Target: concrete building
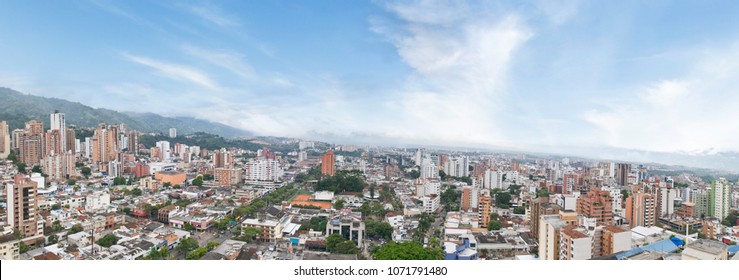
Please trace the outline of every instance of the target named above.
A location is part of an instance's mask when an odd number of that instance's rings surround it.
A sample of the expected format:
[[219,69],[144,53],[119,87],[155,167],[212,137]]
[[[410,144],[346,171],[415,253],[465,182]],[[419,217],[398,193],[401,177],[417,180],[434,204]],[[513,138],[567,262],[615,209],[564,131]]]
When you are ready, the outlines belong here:
[[584,195],[581,195],[577,202],[576,210],[578,214],[594,218],[600,223],[607,225],[613,225],[613,199],[610,195],[610,192],[601,190],[594,189]]
[[361,213],[355,212],[349,212],[345,210],[331,217],[327,223],[326,230],[327,235],[338,234],[348,240],[354,241],[360,247],[363,243],[363,239],[365,232],[365,225],[361,218]]
[[554,215],[560,212],[560,210],[564,210],[558,205],[549,203],[548,197],[540,197],[538,198],[534,198],[530,201],[529,206],[530,220],[531,222],[530,237],[535,238],[539,237],[539,221],[541,216],[548,215]]
[[250,159],[245,166],[244,174],[247,180],[254,181],[274,181],[272,182],[280,181],[284,173],[284,172],[279,163],[279,161],[272,159]]
[[240,184],[242,181],[242,170],[238,168],[216,168],[214,171],[214,179],[216,183],[222,186],[230,186]]
[[177,136],[177,129],[175,128],[169,128],[169,137],[172,138],[176,138]]
[[681,254],[681,260],[727,260],[728,256],[728,246],[721,242],[710,240],[700,239],[688,244],[687,244]]
[[7,233],[9,234],[4,234],[0,236],[0,260],[20,260],[20,240],[15,238],[15,236],[11,233]]
[[480,227],[485,228],[487,227],[490,221],[490,215],[492,203],[492,198],[486,191],[479,196],[478,203],[478,215]]
[[107,209],[110,205],[110,194],[105,192],[94,192],[86,196],[85,205],[85,211],[90,212],[95,212]]
[[66,119],[65,114],[54,111],[56,112],[50,115],[50,131],[57,131],[59,137],[58,142],[59,150],[57,154],[61,154],[67,151]]
[[335,159],[334,154],[332,150],[328,150],[321,158],[321,173],[325,175],[333,176],[335,173]]
[[712,189],[711,193],[713,205],[712,214],[711,216],[718,219],[723,219],[727,217],[729,213],[731,204],[731,191],[732,191],[730,183],[724,178],[719,178],[719,180],[714,181],[712,185]]
[[586,260],[592,258],[592,246],[593,242],[592,238],[588,235],[586,230],[575,225],[568,225],[560,228],[559,253],[559,260]]
[[502,177],[503,173],[501,172],[495,171],[489,169],[485,171],[483,182],[483,186],[486,188],[490,189],[503,188]]
[[6,121],[0,121],[0,159],[6,159],[9,154],[11,150],[11,140],[9,128]]
[[617,184],[620,186],[628,186],[628,180],[629,176],[631,173],[631,165],[627,163],[620,163],[616,164],[616,172],[615,176]]
[[655,225],[656,221],[656,198],[653,194],[638,192],[627,199],[626,210],[627,217],[629,220],[631,229],[638,226],[650,227]]
[[163,184],[165,183],[169,183],[173,186],[178,185],[180,185],[184,183],[186,179],[186,175],[184,172],[180,171],[159,171],[154,174],[154,179],[158,180],[159,181]]
[[560,239],[561,241],[560,235],[561,229],[567,226],[576,224],[577,220],[577,216],[575,212],[564,212],[560,211],[559,214],[553,215],[544,215],[540,216],[539,224],[538,228],[539,232],[538,237],[539,243],[539,247],[538,251],[540,259],[545,260],[560,260]]
[[19,231],[22,236],[30,237],[39,234],[38,229],[38,222],[37,191],[37,184],[22,174],[16,174],[13,183],[7,185],[7,224]]

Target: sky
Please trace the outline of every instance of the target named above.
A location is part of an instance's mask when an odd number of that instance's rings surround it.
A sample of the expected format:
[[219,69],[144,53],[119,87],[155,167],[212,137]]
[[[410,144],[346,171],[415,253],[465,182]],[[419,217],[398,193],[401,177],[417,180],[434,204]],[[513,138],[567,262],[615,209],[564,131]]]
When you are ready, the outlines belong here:
[[125,1],[83,0],[61,1],[4,1],[0,11],[0,85],[35,95],[62,98],[92,106],[124,111],[151,112],[167,116],[189,116],[219,122],[263,135],[297,137],[341,143],[421,145],[563,151],[613,149],[695,154],[739,151],[739,35],[739,1],[371,1]]

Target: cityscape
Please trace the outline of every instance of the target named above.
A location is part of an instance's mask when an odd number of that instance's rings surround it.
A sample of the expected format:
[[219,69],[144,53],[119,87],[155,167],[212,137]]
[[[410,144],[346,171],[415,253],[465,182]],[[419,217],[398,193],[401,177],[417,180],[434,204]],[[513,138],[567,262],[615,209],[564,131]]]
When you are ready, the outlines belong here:
[[28,120],[19,128],[9,127],[7,121],[0,121],[0,172],[3,189],[2,259],[69,260],[154,260],[171,259],[202,260],[410,260],[576,260],[599,259],[638,260],[723,260],[739,258],[739,216],[739,178],[709,177],[656,165],[510,153],[457,151],[423,148],[362,147],[288,138],[255,138],[247,141],[253,147],[243,148],[196,140],[198,135],[179,135],[176,127],[164,132],[141,132],[122,124],[101,123],[95,127],[78,127],[67,121],[64,112],[50,112],[48,121]]
[[[662,1],[647,2],[554,0],[500,1],[469,0],[271,1],[9,1],[0,7],[0,260],[8,264],[2,278],[14,278],[33,270],[34,275],[52,277],[90,270],[80,280],[123,269],[128,277],[151,272],[148,260],[167,262],[168,270],[155,271],[163,277],[228,277],[257,271],[271,278],[313,276],[393,276],[425,275],[470,278],[479,271],[506,272],[497,277],[587,277],[621,269],[622,260],[677,260],[679,265],[643,268],[660,278],[718,272],[739,258],[739,34],[739,1]],[[617,260],[587,266],[591,273],[569,273],[578,260]],[[567,262],[543,262],[531,271],[518,260],[571,260]],[[684,260],[713,260],[693,269]],[[629,270],[642,272],[640,265],[653,262],[630,262]],[[68,260],[72,262],[46,262],[42,270],[35,260]],[[192,262],[198,260],[254,260],[242,262]],[[134,260],[120,267],[118,260]]]

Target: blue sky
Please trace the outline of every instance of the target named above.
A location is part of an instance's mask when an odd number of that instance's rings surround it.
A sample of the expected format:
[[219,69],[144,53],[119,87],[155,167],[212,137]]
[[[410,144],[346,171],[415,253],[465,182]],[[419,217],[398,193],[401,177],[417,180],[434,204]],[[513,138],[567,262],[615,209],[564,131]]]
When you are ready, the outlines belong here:
[[616,148],[663,152],[696,152],[739,151],[739,28],[739,2],[733,1],[518,1],[392,1],[126,1],[81,0],[75,1],[5,1],[0,9],[0,84],[26,93],[68,99],[96,107],[208,119],[266,135],[289,136],[363,144],[409,144],[528,149],[533,151]]

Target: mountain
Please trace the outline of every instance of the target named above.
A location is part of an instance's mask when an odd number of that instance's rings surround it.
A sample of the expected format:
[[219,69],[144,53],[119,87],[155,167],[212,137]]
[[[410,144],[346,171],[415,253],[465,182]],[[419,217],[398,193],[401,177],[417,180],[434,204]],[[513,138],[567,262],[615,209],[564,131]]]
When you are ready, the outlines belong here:
[[196,132],[203,132],[219,135],[230,138],[236,137],[251,136],[250,132],[214,122],[187,117],[166,117],[151,113],[118,112],[113,110],[100,108],[96,109],[79,103],[56,98],[49,98],[24,94],[8,88],[0,87],[0,120],[7,120],[11,129],[24,127],[24,122],[31,119],[43,121],[46,129],[50,126],[49,114],[58,111],[65,114],[67,125],[75,125],[79,127],[95,127],[100,122],[115,124],[124,123],[129,127],[139,131],[168,133],[169,128],[176,128],[179,134],[192,134]]

